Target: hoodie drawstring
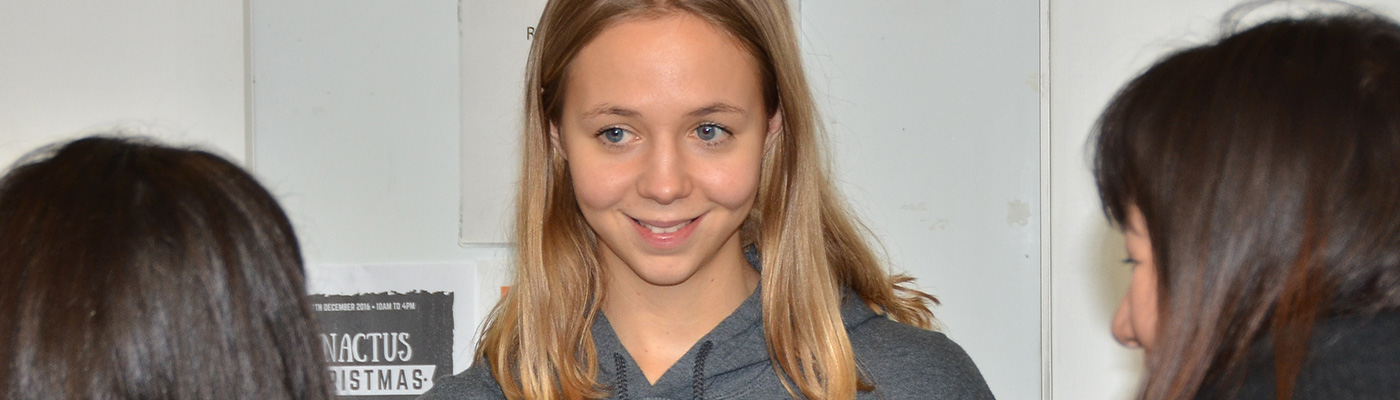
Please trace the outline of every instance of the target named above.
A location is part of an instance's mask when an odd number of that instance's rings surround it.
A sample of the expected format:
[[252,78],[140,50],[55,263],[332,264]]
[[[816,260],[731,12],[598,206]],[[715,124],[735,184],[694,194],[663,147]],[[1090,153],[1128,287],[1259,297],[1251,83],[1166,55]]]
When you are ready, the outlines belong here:
[[696,356],[693,371],[693,385],[692,389],[693,399],[700,400],[704,400],[704,363],[713,346],[713,341],[706,341],[699,350]]
[[620,354],[614,352],[613,359],[615,364],[616,384],[615,398],[619,400],[625,400],[630,399],[627,392],[626,369],[626,362],[624,357]]
[[[704,365],[707,358],[713,347],[713,341],[705,341],[697,352],[693,367],[693,374],[692,397],[695,400],[704,400],[705,377],[704,372]],[[615,386],[613,396],[619,400],[625,400],[629,399],[627,382],[626,359],[619,353],[613,353],[613,359],[615,367]]]

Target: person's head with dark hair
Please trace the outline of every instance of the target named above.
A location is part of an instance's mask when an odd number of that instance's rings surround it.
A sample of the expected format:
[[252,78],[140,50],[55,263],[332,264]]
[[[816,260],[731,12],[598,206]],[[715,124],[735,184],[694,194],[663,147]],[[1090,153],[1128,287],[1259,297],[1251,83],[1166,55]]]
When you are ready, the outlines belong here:
[[[1400,26],[1385,18],[1361,12],[1275,20],[1165,58],[1123,88],[1103,114],[1097,128],[1095,171],[1101,199],[1111,221],[1124,229],[1134,273],[1133,283],[1114,321],[1114,334],[1123,344],[1145,347],[1147,369],[1142,398],[1175,399],[1219,393],[1288,398],[1330,383],[1307,369],[1325,367],[1321,354],[1344,355],[1346,342],[1366,336],[1336,331],[1364,331],[1400,308]],[[1365,389],[1368,377],[1352,370],[1347,384]],[[1394,323],[1379,337],[1397,337]]]
[[324,399],[332,395],[311,312],[304,298],[302,259],[290,223],[271,195],[243,170],[220,157],[201,151],[170,148],[142,140],[96,137],[78,140],[31,155],[0,181],[0,322],[0,398],[18,399],[73,398],[153,399]]

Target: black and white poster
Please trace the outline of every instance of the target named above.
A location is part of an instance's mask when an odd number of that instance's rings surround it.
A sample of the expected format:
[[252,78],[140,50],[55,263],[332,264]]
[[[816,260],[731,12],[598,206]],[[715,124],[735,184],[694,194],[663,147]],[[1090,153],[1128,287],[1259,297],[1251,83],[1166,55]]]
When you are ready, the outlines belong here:
[[380,398],[412,397],[421,394],[432,386],[433,379],[452,372],[454,293],[415,291],[410,293],[385,292],[348,295],[311,295],[310,299],[322,329],[321,340],[336,391],[340,396],[362,396]]
[[491,276],[479,280],[482,266],[473,264],[448,265],[321,265],[308,267],[308,291],[311,304],[321,329],[321,343],[336,393],[341,399],[412,399],[432,388],[433,379],[463,371],[470,365],[479,322],[499,295],[499,287]]

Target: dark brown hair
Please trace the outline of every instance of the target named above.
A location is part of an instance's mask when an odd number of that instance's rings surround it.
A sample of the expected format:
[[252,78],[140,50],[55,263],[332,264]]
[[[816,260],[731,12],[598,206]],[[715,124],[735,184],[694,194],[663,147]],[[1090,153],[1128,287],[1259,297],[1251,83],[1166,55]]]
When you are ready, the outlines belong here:
[[304,298],[302,261],[290,223],[270,194],[242,169],[211,153],[165,147],[139,139],[85,138],[29,156],[0,181],[0,322],[0,397],[14,399],[114,398],[119,399],[330,399],[330,385],[309,307]]
[[1278,398],[1290,398],[1307,351],[1306,346],[1315,321],[1324,317],[1371,313],[1400,307],[1400,26],[1379,16],[1357,12],[1344,15],[1275,20],[1163,59],[1125,87],[1105,111],[1097,127],[1095,171],[1102,202],[1110,219],[1121,226],[1134,205],[1143,212],[1158,271],[1160,303],[1157,342],[1148,355],[1143,399],[1191,399],[1203,386],[1238,388],[1251,344],[1266,335],[1272,338]]

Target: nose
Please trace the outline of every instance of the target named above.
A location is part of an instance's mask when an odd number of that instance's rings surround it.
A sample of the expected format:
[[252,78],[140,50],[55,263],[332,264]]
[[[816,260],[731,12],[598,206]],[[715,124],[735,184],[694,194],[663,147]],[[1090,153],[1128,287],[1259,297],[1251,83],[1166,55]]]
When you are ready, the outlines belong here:
[[1123,346],[1133,348],[1142,348],[1132,324],[1132,311],[1127,294],[1125,295],[1115,313],[1111,327],[1112,333],[1115,339]]
[[680,143],[655,143],[658,145],[652,148],[639,180],[637,190],[642,197],[653,200],[660,204],[666,205],[689,195],[693,185],[685,160],[683,152],[679,147]]

